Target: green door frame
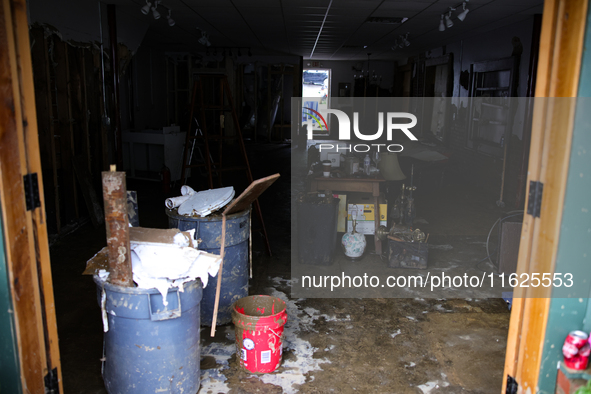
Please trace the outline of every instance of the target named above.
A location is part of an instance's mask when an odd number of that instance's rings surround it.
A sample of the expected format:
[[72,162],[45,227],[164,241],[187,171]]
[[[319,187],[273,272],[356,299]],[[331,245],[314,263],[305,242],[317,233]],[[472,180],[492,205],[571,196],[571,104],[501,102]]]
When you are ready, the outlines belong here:
[[17,394],[22,392],[18,354],[17,341],[14,322],[13,309],[8,276],[6,257],[5,253],[2,215],[0,215],[0,393],[13,393]]

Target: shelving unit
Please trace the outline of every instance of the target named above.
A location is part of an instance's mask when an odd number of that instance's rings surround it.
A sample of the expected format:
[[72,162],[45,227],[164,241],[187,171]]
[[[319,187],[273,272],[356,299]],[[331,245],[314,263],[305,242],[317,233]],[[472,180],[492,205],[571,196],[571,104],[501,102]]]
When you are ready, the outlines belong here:
[[471,66],[469,128],[466,145],[479,152],[499,157],[503,155],[504,144],[509,142],[513,123],[511,113],[512,98],[516,96],[517,78],[519,60],[516,56],[499,60],[475,63]]

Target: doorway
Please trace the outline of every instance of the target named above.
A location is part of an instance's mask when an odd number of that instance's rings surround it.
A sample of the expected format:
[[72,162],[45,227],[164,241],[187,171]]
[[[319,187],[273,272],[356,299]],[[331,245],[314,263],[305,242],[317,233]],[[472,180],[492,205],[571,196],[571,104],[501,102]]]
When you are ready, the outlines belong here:
[[308,68],[303,70],[302,87],[302,124],[307,130],[311,127],[314,136],[329,136],[327,125],[323,124],[315,112],[322,110],[326,110],[329,106],[331,98],[331,69],[319,68]]
[[453,55],[449,54],[444,56],[432,59],[428,59],[425,63],[424,88],[424,97],[433,97],[433,100],[426,100],[423,112],[425,119],[426,130],[423,130],[423,135],[432,137],[444,143],[446,142],[449,114],[448,101],[444,98],[453,96]]

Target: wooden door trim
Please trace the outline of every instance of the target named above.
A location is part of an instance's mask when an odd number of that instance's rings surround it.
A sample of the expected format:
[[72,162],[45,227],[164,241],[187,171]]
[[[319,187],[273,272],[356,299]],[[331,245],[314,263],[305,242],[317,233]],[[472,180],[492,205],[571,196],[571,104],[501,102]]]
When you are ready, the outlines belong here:
[[[0,108],[0,200],[5,238],[7,267],[13,301],[16,333],[23,392],[37,393],[46,391],[44,379],[50,370],[57,369],[59,389],[63,393],[57,334],[44,205],[34,94],[33,79],[25,0],[3,0],[0,11],[0,86],[4,99]],[[41,207],[27,212],[25,203],[23,175],[35,171],[38,176]]]
[[49,369],[56,369],[59,388],[59,392],[63,393],[63,387],[57,328],[57,324],[49,248],[44,191],[41,163],[34,87],[33,70],[30,46],[29,29],[26,0],[13,0],[13,19],[15,24],[16,42],[18,49],[19,80],[22,86],[21,97],[23,108],[23,125],[26,141],[26,154],[28,165],[28,173],[38,173],[40,208],[36,209],[31,213],[34,241],[36,246],[35,255],[38,271],[45,331],[46,356]]
[[[532,124],[532,136],[527,180],[544,182],[544,192],[540,218],[529,215],[524,216],[517,272],[553,273],[558,246],[573,130],[575,108],[584,38],[588,4],[587,0],[546,0],[544,7],[537,77],[536,99]],[[551,289],[547,288],[515,288],[505,364],[504,380],[509,375],[518,381],[520,392],[536,392],[550,303]],[[501,392],[505,393],[506,381]]]

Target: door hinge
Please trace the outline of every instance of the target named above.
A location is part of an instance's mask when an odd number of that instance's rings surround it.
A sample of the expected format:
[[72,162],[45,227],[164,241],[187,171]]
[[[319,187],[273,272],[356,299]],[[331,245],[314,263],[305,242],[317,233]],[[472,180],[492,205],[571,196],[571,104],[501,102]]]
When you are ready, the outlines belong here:
[[39,192],[38,178],[37,173],[23,175],[25,193],[26,207],[27,211],[36,209],[41,206]]
[[508,394],[517,394],[518,390],[518,384],[516,380],[512,377],[509,375],[507,375],[507,383],[505,393]]
[[58,378],[57,367],[52,370],[50,370],[44,378],[45,386],[45,394],[59,394],[59,389]]
[[531,216],[536,217],[540,217],[541,206],[542,202],[543,190],[543,183],[536,181],[530,181],[528,203],[527,210],[527,214],[533,215]]

